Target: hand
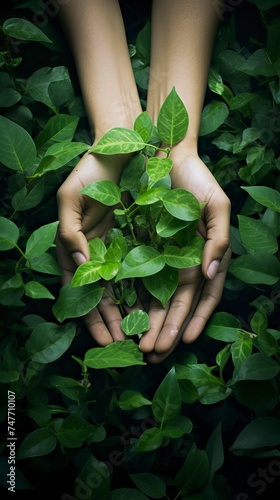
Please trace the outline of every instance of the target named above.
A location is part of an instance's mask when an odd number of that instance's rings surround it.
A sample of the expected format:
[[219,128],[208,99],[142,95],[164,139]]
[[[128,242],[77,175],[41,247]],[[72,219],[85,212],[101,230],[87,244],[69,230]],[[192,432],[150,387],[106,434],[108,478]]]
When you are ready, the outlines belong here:
[[231,256],[229,235],[230,215],[230,202],[225,194],[207,167],[197,155],[189,156],[184,155],[184,149],[180,144],[172,149],[170,157],[173,161],[172,176],[172,188],[183,188],[193,193],[200,202],[207,202],[202,211],[202,219],[199,224],[198,231],[206,241],[204,248],[201,266],[180,270],[179,275],[179,286],[165,309],[164,310],[156,299],[151,300],[149,311],[150,322],[151,328],[142,337],[139,344],[140,349],[147,354],[147,361],[154,363],[160,362],[172,352],[181,339],[186,343],[191,343],[201,334],[208,320],[219,303],[222,295],[224,283],[229,265]]
[[[121,155],[108,157],[89,154],[85,154],[58,190],[57,196],[59,225],[56,241],[57,249],[57,259],[62,271],[62,285],[70,281],[78,265],[89,260],[88,240],[97,237],[104,238],[109,228],[113,226],[114,222],[112,209],[90,198],[78,193],[83,187],[93,181],[109,179],[117,183],[126,157]],[[123,340],[125,336],[121,329],[120,324],[122,318],[118,306],[105,294],[98,305],[83,318],[87,328],[94,339],[98,344],[104,346],[116,340]],[[141,307],[138,302],[134,307]]]

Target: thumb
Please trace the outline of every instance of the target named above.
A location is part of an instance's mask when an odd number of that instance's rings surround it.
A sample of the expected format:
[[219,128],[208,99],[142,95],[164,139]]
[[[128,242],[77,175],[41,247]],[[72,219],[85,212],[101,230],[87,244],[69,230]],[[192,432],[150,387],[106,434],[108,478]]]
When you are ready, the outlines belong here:
[[224,195],[218,203],[216,199],[216,202],[212,204],[209,203],[205,213],[206,237],[206,241],[203,252],[202,261],[202,273],[207,280],[213,280],[217,273],[220,263],[230,246],[229,228],[230,226],[230,204],[229,200],[223,192]]

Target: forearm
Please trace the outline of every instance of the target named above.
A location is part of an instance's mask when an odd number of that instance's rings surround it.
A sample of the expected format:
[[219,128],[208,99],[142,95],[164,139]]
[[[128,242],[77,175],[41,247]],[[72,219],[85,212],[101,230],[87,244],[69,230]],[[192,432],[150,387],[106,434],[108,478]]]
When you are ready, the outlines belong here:
[[70,0],[66,4],[60,7],[60,17],[72,50],[87,114],[90,125],[94,131],[96,142],[108,130],[113,127],[132,127],[135,119],[141,112],[141,107],[129,55],[121,11],[117,0]]
[[160,107],[174,85],[174,87],[186,106],[189,116],[189,126],[185,139],[182,141],[190,153],[196,153],[201,114],[203,106],[213,45],[219,20],[214,4],[211,0],[173,0],[154,0],[152,10],[151,59],[147,109],[151,117],[156,120]]

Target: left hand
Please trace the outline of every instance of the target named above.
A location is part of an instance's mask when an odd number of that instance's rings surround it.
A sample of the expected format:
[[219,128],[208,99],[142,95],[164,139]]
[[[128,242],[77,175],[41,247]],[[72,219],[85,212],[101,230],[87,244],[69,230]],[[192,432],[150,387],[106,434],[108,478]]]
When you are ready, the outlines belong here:
[[147,354],[147,361],[154,363],[160,362],[170,354],[182,339],[185,344],[193,342],[202,332],[208,320],[218,305],[221,299],[225,280],[231,257],[229,233],[230,219],[230,201],[207,167],[197,155],[187,156],[180,144],[172,149],[170,157],[173,161],[172,174],[172,188],[183,188],[193,193],[200,202],[207,202],[202,211],[202,218],[197,229],[206,242],[204,247],[201,267],[197,266],[179,271],[179,285],[167,306],[163,308],[158,300],[152,298],[149,309],[150,329],[140,339],[139,346],[142,351]]

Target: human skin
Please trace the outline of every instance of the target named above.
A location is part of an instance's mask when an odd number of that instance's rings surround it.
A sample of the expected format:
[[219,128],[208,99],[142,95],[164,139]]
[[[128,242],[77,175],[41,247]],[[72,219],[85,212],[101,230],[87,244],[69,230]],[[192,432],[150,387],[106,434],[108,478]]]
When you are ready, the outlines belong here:
[[[189,129],[184,139],[173,147],[170,154],[173,164],[171,173],[172,187],[180,187],[192,192],[202,202],[206,202],[199,226],[200,235],[206,239],[201,266],[179,271],[179,287],[165,308],[154,298],[148,306],[150,329],[140,338],[139,347],[146,355],[147,360],[153,363],[159,362],[172,352],[181,339],[186,343],[193,342],[201,333],[206,323],[220,302],[231,254],[229,244],[230,201],[198,154],[197,146],[200,121],[213,45],[218,25],[218,18],[213,2],[208,0],[173,0],[154,0],[152,6],[151,29],[151,58],[147,110],[155,124],[160,107],[174,85],[189,114]],[[60,9],[61,20],[72,48],[87,114],[96,144],[105,132],[115,126],[133,128],[134,121],[142,110],[129,56],[122,16],[117,0],[71,0]],[[78,193],[90,181],[108,179],[118,182],[128,156],[118,155],[107,157],[95,154],[85,154],[61,186],[57,193],[59,224],[57,243],[57,257],[63,272],[62,284],[70,280],[77,266],[89,259],[87,240],[97,236],[104,237],[112,222],[112,211],[95,201]],[[99,305],[84,317],[86,326],[96,342],[101,346],[125,338],[120,326],[122,318],[119,309],[108,296],[104,296]],[[140,298],[133,308],[142,307]]]

